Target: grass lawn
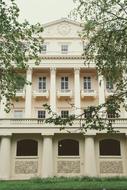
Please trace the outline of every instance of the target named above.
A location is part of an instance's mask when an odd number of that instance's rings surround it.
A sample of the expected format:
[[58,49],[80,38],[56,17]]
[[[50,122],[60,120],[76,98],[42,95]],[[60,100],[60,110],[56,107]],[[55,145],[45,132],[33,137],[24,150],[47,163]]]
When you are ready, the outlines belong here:
[[86,178],[88,177],[82,178],[63,178],[65,177],[58,178],[54,177],[56,178],[40,179],[36,179],[16,181],[0,181],[0,190],[127,190],[127,178],[121,178],[117,177],[113,178]]

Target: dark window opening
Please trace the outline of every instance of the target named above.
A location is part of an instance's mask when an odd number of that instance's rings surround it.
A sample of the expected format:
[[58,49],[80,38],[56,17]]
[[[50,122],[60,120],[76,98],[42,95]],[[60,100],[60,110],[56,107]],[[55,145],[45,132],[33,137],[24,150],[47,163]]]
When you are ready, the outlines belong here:
[[67,139],[65,139],[58,142],[58,155],[61,156],[79,156],[79,142],[75,140]]
[[23,139],[25,140],[18,141],[17,144],[17,150],[16,155],[19,156],[37,156],[38,154],[38,142],[37,141],[28,139]]
[[116,140],[110,139],[103,139],[105,140],[101,140],[99,144],[100,151],[100,155],[103,156],[120,156],[121,154],[120,146],[120,142]]

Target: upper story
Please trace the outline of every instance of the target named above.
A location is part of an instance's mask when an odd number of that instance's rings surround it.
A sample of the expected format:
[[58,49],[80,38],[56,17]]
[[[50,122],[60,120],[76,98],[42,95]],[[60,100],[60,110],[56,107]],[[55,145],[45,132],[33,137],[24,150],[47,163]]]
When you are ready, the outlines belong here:
[[81,54],[83,50],[83,44],[80,38],[79,33],[81,32],[81,28],[80,23],[76,22],[63,18],[62,19],[52,22],[43,25],[44,29],[42,36],[44,39],[44,43],[42,46],[42,54],[49,55],[81,55]]

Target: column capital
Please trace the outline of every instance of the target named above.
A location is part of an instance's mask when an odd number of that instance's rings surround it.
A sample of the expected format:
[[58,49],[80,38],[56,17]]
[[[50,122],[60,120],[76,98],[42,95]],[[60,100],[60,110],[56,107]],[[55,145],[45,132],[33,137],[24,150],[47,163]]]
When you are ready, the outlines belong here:
[[79,72],[80,71],[80,67],[75,67],[74,70],[75,72]]
[[53,137],[54,135],[54,133],[52,132],[48,133],[41,133],[41,136],[46,137]]
[[54,72],[56,71],[56,67],[51,67],[50,70],[51,72],[55,71]]
[[33,68],[32,67],[28,67],[27,70],[27,74],[31,74],[33,70]]
[[0,133],[0,137],[11,137],[12,135],[12,133],[6,132],[2,133]]

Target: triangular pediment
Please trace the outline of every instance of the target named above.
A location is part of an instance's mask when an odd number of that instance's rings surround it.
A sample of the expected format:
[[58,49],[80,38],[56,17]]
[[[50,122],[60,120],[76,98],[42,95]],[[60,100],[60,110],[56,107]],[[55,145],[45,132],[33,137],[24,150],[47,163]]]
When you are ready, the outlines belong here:
[[81,26],[79,22],[77,22],[64,18],[51,22],[48,23],[43,25],[44,30],[43,33],[43,37],[52,38],[74,38],[79,37],[79,33],[81,30]]

